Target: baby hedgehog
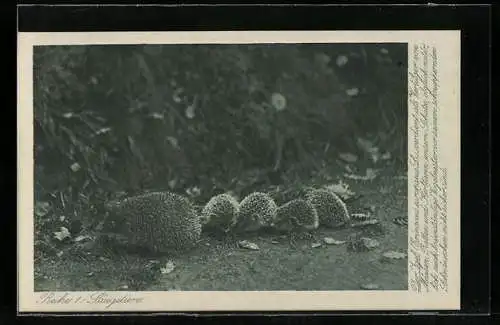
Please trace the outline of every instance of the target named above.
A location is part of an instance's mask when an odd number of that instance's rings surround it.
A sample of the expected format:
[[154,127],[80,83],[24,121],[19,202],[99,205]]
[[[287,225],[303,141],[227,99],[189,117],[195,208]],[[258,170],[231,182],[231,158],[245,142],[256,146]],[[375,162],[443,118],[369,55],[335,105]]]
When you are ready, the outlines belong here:
[[275,226],[275,229],[282,232],[288,232],[290,236],[290,245],[295,246],[296,239],[310,239],[314,238],[311,232],[319,227],[319,218],[317,212],[311,203],[303,199],[295,199],[286,203],[278,208]]
[[202,210],[200,219],[203,226],[203,231],[215,233],[226,233],[235,225],[239,211],[239,203],[234,197],[228,194],[220,194],[211,198]]
[[317,229],[319,225],[319,218],[315,209],[311,203],[302,199],[294,199],[283,205],[278,208],[276,217],[275,228],[280,231],[288,231],[292,232],[301,231],[309,231]]
[[308,191],[306,195],[306,199],[316,209],[319,219],[319,224],[323,226],[333,228],[345,225],[349,222],[350,218],[349,213],[345,204],[336,194],[329,190],[323,189],[316,189]]
[[275,220],[278,207],[274,200],[267,194],[260,192],[254,192],[245,197],[240,203],[240,210],[235,230],[238,232],[253,232],[263,228],[273,227]]
[[170,192],[153,192],[110,202],[106,204],[106,208],[114,220],[124,228],[120,229],[130,245],[142,247],[146,248],[156,253],[169,253],[185,251],[194,247],[198,242],[200,238],[202,226],[193,206],[187,198]]

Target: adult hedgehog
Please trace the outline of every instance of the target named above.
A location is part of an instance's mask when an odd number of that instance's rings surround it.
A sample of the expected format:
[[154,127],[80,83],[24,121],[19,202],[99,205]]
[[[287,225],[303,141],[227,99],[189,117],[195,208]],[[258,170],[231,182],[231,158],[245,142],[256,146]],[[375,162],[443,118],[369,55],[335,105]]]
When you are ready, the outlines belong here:
[[185,197],[169,192],[153,192],[108,202],[105,206],[111,217],[120,227],[119,231],[126,239],[128,244],[145,248],[156,253],[172,253],[185,251],[195,247],[200,238],[202,226],[192,203]]

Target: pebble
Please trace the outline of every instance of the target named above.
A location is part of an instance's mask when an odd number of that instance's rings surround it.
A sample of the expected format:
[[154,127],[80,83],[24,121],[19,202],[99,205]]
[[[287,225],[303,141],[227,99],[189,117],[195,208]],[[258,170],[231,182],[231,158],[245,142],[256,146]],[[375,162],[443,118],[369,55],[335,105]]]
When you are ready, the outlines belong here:
[[329,237],[326,237],[322,240],[328,245],[341,245],[346,243],[346,241],[337,240],[333,238]]

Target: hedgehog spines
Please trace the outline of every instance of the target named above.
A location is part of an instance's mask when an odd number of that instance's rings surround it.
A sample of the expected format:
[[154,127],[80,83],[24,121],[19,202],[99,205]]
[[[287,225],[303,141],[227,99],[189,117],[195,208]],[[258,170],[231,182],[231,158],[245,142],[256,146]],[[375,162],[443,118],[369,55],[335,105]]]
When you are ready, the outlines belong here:
[[107,209],[112,213],[125,225],[125,232],[130,244],[145,247],[156,252],[173,252],[184,251],[193,248],[198,243],[201,233],[201,224],[199,219],[191,202],[186,198],[180,195],[168,192],[151,192],[144,194],[125,198],[116,202],[112,201],[106,205]]
[[240,203],[239,215],[238,216],[238,221],[236,225],[236,231],[250,232],[260,230],[258,229],[273,227],[276,217],[278,207],[274,200],[267,194],[262,192],[253,192],[245,197]]
[[200,216],[203,229],[209,232],[222,233],[227,233],[236,224],[240,209],[238,201],[232,196],[230,194],[224,193],[212,197],[203,208]]
[[275,228],[284,231],[311,231],[317,229],[319,225],[319,218],[317,212],[311,203],[303,199],[294,199],[280,206],[277,211],[276,224]]
[[312,189],[307,192],[306,199],[314,208],[317,212],[320,225],[332,228],[343,226],[350,222],[350,216],[346,205],[339,196],[332,191],[324,189]]

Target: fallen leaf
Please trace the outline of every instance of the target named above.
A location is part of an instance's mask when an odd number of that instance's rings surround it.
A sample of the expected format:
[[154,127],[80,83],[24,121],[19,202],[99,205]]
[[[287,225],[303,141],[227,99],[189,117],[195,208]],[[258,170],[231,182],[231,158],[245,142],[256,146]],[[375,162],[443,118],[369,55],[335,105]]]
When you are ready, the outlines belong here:
[[193,105],[189,105],[186,109],[185,114],[188,119],[193,119],[195,116],[195,106]]
[[160,113],[155,112],[153,113],[152,113],[148,116],[154,119],[162,120],[164,119],[164,115]]
[[317,248],[322,246],[322,244],[320,243],[312,243],[311,247],[313,248]]
[[375,179],[378,174],[378,170],[372,169],[373,168],[368,168],[366,169],[366,173],[365,178],[366,176],[367,180],[371,180]]
[[382,154],[380,158],[383,160],[387,160],[391,159],[391,153],[389,152],[384,152],[386,153]]
[[96,130],[96,135],[104,134],[110,132],[111,130],[111,128],[107,127],[106,128],[102,128],[97,131]]
[[382,254],[382,256],[386,259],[403,259],[407,257],[407,254],[402,252],[392,251],[388,251]]
[[326,244],[331,245],[341,245],[346,243],[346,241],[337,240],[333,238],[329,237],[325,237],[323,240]]
[[178,141],[175,137],[169,136],[166,137],[166,138],[171,145],[175,148],[178,149],[179,147]]
[[355,180],[364,181],[370,181],[374,180],[377,176],[379,171],[371,168],[367,168],[365,174],[365,175],[345,174],[344,173],[344,177]]
[[60,241],[62,241],[67,238],[71,237],[71,235],[69,231],[66,227],[61,227],[59,232],[54,232],[54,237]]
[[357,222],[351,224],[351,227],[355,227],[354,228],[367,226],[379,224],[381,222],[377,219],[373,218],[374,219],[369,219]]
[[46,215],[49,212],[50,208],[50,204],[47,202],[36,202],[34,211],[37,216],[42,217]]
[[341,153],[340,152],[339,157],[346,162],[351,163],[357,162],[358,158],[356,155],[350,153]]
[[344,55],[340,55],[336,58],[336,62],[337,66],[341,67],[348,63],[348,57]]
[[354,171],[351,167],[350,165],[345,165],[344,168],[347,172],[352,174],[353,172],[354,174]]
[[150,260],[145,264],[145,268],[151,268],[160,263],[160,261],[156,260]]
[[380,244],[377,240],[365,237],[361,237],[363,238],[360,238],[360,242],[363,246],[369,250],[372,249],[376,248],[381,245]]
[[373,283],[369,283],[367,284],[363,284],[359,287],[362,289],[367,290],[376,290],[380,289],[380,286],[377,284]]
[[173,261],[168,261],[165,265],[165,267],[161,267],[160,270],[161,274],[168,274],[172,272],[175,268],[175,263],[174,265]]
[[339,183],[330,185],[328,185],[324,188],[333,192],[337,195],[341,197],[344,201],[349,199],[355,196],[354,192],[350,190],[349,185],[343,182],[344,181],[339,181]]
[[259,248],[257,244],[250,242],[246,240],[243,240],[238,242],[239,247],[252,250],[259,250]]
[[81,236],[77,236],[74,240],[75,242],[79,242],[85,240],[90,240],[94,239],[90,236],[86,235],[79,235]]
[[191,196],[195,197],[200,195],[201,194],[201,190],[198,187],[194,186],[196,187],[188,188],[186,191],[186,193],[190,196]]

